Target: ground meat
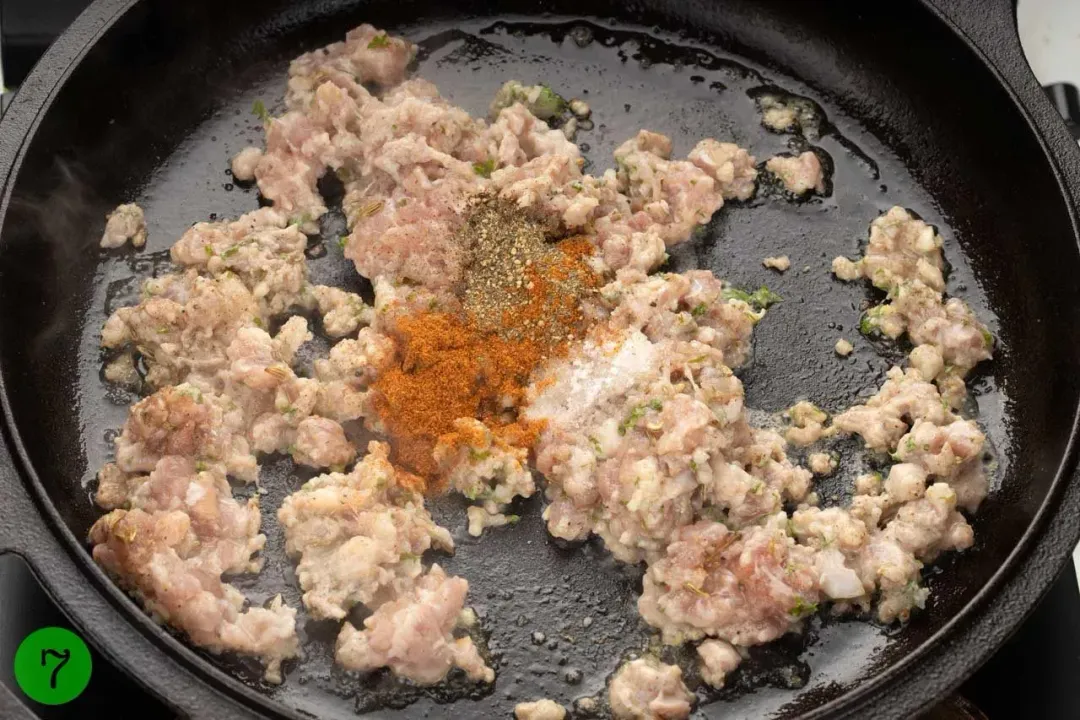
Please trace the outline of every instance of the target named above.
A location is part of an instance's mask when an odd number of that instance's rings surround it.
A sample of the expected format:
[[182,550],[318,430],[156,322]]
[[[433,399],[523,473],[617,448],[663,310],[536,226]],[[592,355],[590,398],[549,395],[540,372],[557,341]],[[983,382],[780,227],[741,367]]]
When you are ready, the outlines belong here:
[[485,529],[489,527],[499,527],[516,523],[520,518],[516,515],[509,515],[499,512],[491,512],[482,506],[469,506],[467,510],[467,532],[474,537],[480,537]]
[[814,612],[819,596],[814,550],[795,543],[786,533],[787,517],[781,512],[768,519],[766,523],[731,532],[721,523],[704,520],[676,531],[662,558],[650,565],[644,577],[644,590],[638,604],[641,615],[649,624],[661,630],[665,643],[675,644],[708,636],[745,646],[769,642],[797,626],[803,617]]
[[880,473],[875,472],[860,474],[855,481],[855,495],[878,495],[882,490],[882,478]]
[[286,104],[292,110],[304,109],[311,103],[316,88],[325,81],[340,83],[344,89],[358,92],[366,82],[386,88],[396,85],[404,79],[405,71],[417,52],[416,45],[365,23],[348,32],[344,42],[337,42],[297,57],[290,65]]
[[[440,437],[433,453],[440,473],[448,482],[450,488],[461,493],[473,501],[480,501],[485,512],[494,518],[516,497],[529,498],[535,493],[535,487],[531,474],[527,468],[527,450],[512,447],[492,433],[484,423],[472,418],[462,418],[454,421],[454,432]],[[505,520],[485,520],[483,524],[505,524]],[[472,535],[473,523],[469,523]]]
[[348,439],[342,427],[336,421],[320,417],[307,417],[299,423],[296,430],[296,437],[291,452],[293,458],[297,463],[317,468],[326,467],[341,469],[353,461],[356,455],[356,449]]
[[418,579],[412,589],[395,600],[384,603],[365,621],[362,631],[346,622],[338,638],[334,659],[348,670],[368,671],[388,666],[395,674],[422,685],[430,685],[442,681],[453,666],[461,667],[472,681],[490,683],[494,681],[494,673],[482,660],[470,637],[454,638],[453,632],[459,621],[468,587],[467,580],[449,576],[437,565],[433,565],[425,575]]
[[580,156],[580,149],[558,130],[553,130],[544,122],[545,118],[532,112],[530,108],[520,103],[516,103],[500,111],[495,121],[488,130],[489,139],[498,149],[495,156],[500,167],[525,165],[528,161],[544,156],[554,156],[577,160]]
[[802,544],[812,548],[817,552],[814,558],[818,584],[824,596],[834,600],[859,600],[864,598],[875,588],[872,579],[866,586],[855,570],[869,538],[869,532],[865,523],[844,509],[835,507],[822,509],[813,507],[802,507],[793,513],[788,525],[788,531]]
[[313,339],[313,334],[309,331],[307,321],[303,316],[291,316],[279,329],[272,341],[273,355],[281,361],[290,366],[294,364],[299,349],[306,343]]
[[145,380],[152,388],[188,382],[205,389],[219,387],[218,373],[229,365],[225,351],[238,329],[253,322],[264,322],[259,306],[250,292],[236,275],[224,275],[212,279],[199,276],[194,269],[185,273],[149,279],[143,285],[141,302],[136,306],[119,308],[107,321],[102,331],[102,346],[106,348],[133,347],[142,357],[148,368]]
[[255,457],[251,454],[245,435],[245,424],[242,412],[228,399],[210,392],[205,393],[190,385],[183,385],[165,388],[133,405],[120,435],[115,439],[117,468],[126,473],[150,472],[164,456],[182,456],[205,463],[222,464],[229,474],[249,482],[256,480],[258,469]]
[[861,275],[861,268],[860,264],[853,262],[847,258],[843,257],[837,257],[833,259],[831,266],[833,274],[839,279],[849,281],[858,279]]
[[[840,509],[796,511],[792,524],[795,536],[820,548],[821,590],[834,599],[852,598],[865,606],[870,593],[876,589],[879,594],[877,617],[884,623],[907,619],[913,609],[923,607],[929,592],[920,585],[920,569],[946,551],[967,549],[974,543],[973,530],[956,508],[959,504],[973,512],[988,492],[981,452],[985,438],[974,422],[957,417],[919,369],[892,368],[882,389],[863,406],[856,406],[835,417],[833,427],[841,431],[860,433],[870,449],[890,452],[896,461],[883,482],[878,474],[860,475],[849,511]],[[922,362],[933,363],[934,357],[923,354]],[[807,521],[810,517],[820,526],[815,531]],[[864,597],[855,598],[861,587]]]
[[710,174],[691,162],[669,160],[671,141],[664,136],[643,130],[615,150],[615,157],[618,167],[619,188],[630,200],[632,210],[645,212],[657,225],[657,231],[666,244],[673,244],[685,240],[696,226],[708,222],[714,212],[723,205],[723,192]]
[[329,158],[335,152],[330,136],[307,116],[296,112],[289,112],[280,117],[270,119],[267,124],[266,149],[256,165],[254,173],[260,194],[272,202],[275,210],[287,218],[304,233],[318,233],[317,220],[328,210],[317,188],[317,182],[325,172]]
[[349,474],[333,473],[313,478],[283,501],[278,518],[285,532],[287,553],[300,558],[297,571],[305,606],[315,619],[342,619],[353,605],[361,603],[373,608],[410,590],[422,571],[420,556],[431,547],[453,550],[453,542],[448,532],[434,524],[416,490],[418,480],[392,466],[387,459],[389,448],[384,443],[369,444],[368,453]]
[[252,498],[243,504],[236,502],[221,467],[205,467],[186,458],[172,456],[162,458],[147,478],[134,487],[128,498],[128,507],[151,513],[181,510],[189,516],[192,532],[199,538],[201,559],[226,573],[257,572],[261,569],[263,560],[252,556],[264,547],[266,538],[259,532],[260,516],[257,499]]
[[625,270],[618,274],[616,280],[598,291],[603,308],[611,313],[610,323],[614,328],[640,330],[654,342],[666,339],[693,341],[710,346],[723,353],[722,362],[731,367],[741,366],[749,356],[751,332],[760,318],[744,301],[728,298],[728,287],[708,271],[696,270],[681,274],[666,273],[648,276],[639,271]]
[[849,280],[866,277],[877,287],[890,293],[887,302],[869,309],[862,319],[860,330],[865,333],[880,332],[890,338],[897,338],[906,331],[914,347],[910,362],[927,380],[937,383],[945,400],[953,407],[960,407],[966,394],[963,379],[974,366],[992,356],[993,337],[964,302],[956,298],[945,299],[942,294],[945,286],[942,240],[932,227],[900,207],[894,207],[871,223],[870,239],[865,257],[856,262],[837,257],[833,262],[833,272],[842,279]]
[[618,559],[631,563],[661,554],[674,530],[693,521],[705,506],[737,527],[779,510],[785,500],[801,501],[808,490],[810,474],[788,462],[780,436],[748,427],[744,416],[742,385],[723,361],[729,356],[741,362],[752,325],[746,303],[721,299],[722,284],[706,272],[648,277],[623,272],[617,282],[601,290],[601,312],[610,307],[608,322],[596,327],[584,343],[567,358],[547,365],[533,381],[526,418],[547,423],[536,448],[537,467],[548,479],[546,518],[551,534],[572,541],[596,532]]
[[127,474],[114,463],[107,463],[99,471],[97,477],[97,487],[94,498],[95,503],[105,510],[111,510],[123,507],[128,503],[129,498],[136,488],[146,480],[145,476]]
[[852,280],[861,276],[867,278],[879,289],[890,291],[900,282],[917,279],[938,292],[944,291],[942,240],[933,227],[915,217],[902,207],[895,206],[870,224],[870,235],[865,257],[854,263],[843,258],[834,259],[834,271],[841,279]]
[[782,273],[788,270],[791,265],[791,261],[787,255],[776,257],[767,257],[763,259],[762,263],[765,267],[774,269]]
[[843,338],[839,338],[835,344],[834,349],[837,354],[842,357],[846,357],[852,353],[854,349],[854,347],[851,342]]
[[699,668],[702,679],[709,685],[715,688],[722,688],[725,683],[726,675],[735,670],[743,659],[735,647],[722,640],[711,639],[704,641],[698,645],[697,650],[699,661]]
[[409,194],[402,190],[390,197],[364,200],[359,196],[348,196],[346,202],[354,202],[359,209],[354,214],[353,230],[345,246],[345,256],[354,262],[359,273],[368,278],[381,277],[397,281],[408,280],[436,289],[447,288],[460,281],[466,249],[451,240],[461,226],[469,197],[478,189],[473,178],[449,177],[434,181],[421,192]]
[[[786,455],[784,439],[776,432],[764,429],[750,428],[748,433],[737,436],[742,443],[731,448],[729,461],[714,459],[710,466],[711,478],[706,472],[703,480],[706,500],[712,505],[707,509],[709,517],[722,519],[733,529],[756,523],[780,510],[785,502],[809,502],[811,473],[804,468],[792,464]],[[725,514],[717,515],[722,509]]]
[[681,671],[677,666],[667,665],[652,659],[637,659],[624,664],[612,678],[609,689],[609,703],[614,717],[623,720],[676,720],[688,717],[694,697],[683,684]]
[[326,334],[334,338],[344,337],[355,334],[360,327],[370,325],[374,320],[374,310],[365,304],[360,296],[331,286],[317,285],[311,288],[312,294],[316,300]]
[[135,204],[122,204],[108,214],[104,232],[99,244],[103,248],[117,248],[122,246],[130,240],[132,245],[137,248],[143,247],[147,239],[147,230],[144,213],[141,207]]
[[226,274],[240,278],[259,304],[263,316],[279,315],[293,307],[307,308],[312,305],[311,290],[307,283],[308,272],[304,253],[307,243],[306,236],[280,212],[272,208],[262,208],[231,221],[197,223],[189,229],[171,249],[171,258],[178,265],[197,268],[214,277]]
[[754,194],[755,182],[758,172],[755,168],[755,158],[745,150],[732,143],[721,143],[712,139],[706,139],[699,142],[687,157],[689,161],[709,174],[716,182],[725,200],[747,200]]
[[515,720],[564,720],[567,714],[564,707],[549,699],[543,699],[531,702],[522,702],[517,704],[514,709]]
[[929,488],[923,498],[903,504],[883,531],[872,536],[860,557],[859,570],[864,585],[869,587],[877,582],[880,592],[877,614],[880,620],[887,623],[899,619],[905,621],[914,607],[922,608],[929,591],[919,586],[919,571],[923,561],[932,561],[943,551],[968,549],[973,543],[973,533],[963,516],[956,512],[956,494],[947,484],[937,483]]
[[133,353],[125,352],[120,354],[106,364],[103,371],[104,379],[108,382],[134,389],[138,388],[141,383],[142,379],[136,366],[136,360]]
[[816,475],[829,475],[837,468],[837,461],[833,456],[828,453],[819,452],[810,454],[807,461],[809,469]]
[[367,398],[368,387],[381,373],[393,365],[396,355],[396,346],[391,338],[368,328],[362,328],[355,339],[342,340],[331,349],[328,358],[315,360],[315,375],[320,381],[316,411],[340,422],[366,417],[370,414]]
[[147,610],[162,621],[186,633],[195,645],[215,653],[229,651],[256,657],[266,665],[265,679],[270,682],[281,683],[281,662],[298,655],[298,640],[295,629],[295,610],[285,605],[279,595],[266,607],[244,607],[244,596],[236,588],[221,581],[222,569],[215,544],[204,545],[193,530],[194,520],[182,510],[148,512],[135,510],[115,510],[97,521],[90,531],[94,559],[123,585],[136,595]]
[[888,370],[886,381],[878,392],[863,405],[855,406],[834,417],[832,427],[841,432],[860,434],[869,449],[884,452],[893,451],[909,427],[908,420],[924,419],[936,425],[942,425],[956,418],[946,406],[936,388],[924,380],[918,371],[910,369],[905,372],[897,367]]
[[971,512],[975,512],[989,490],[983,462],[985,437],[974,421],[958,419],[940,426],[919,418],[915,422],[910,432],[897,443],[896,457],[902,462],[913,464],[925,473],[942,482],[946,483],[956,492],[960,506]]
[[757,103],[762,115],[762,125],[771,131],[780,133],[793,132],[802,132],[812,136],[818,134],[821,121],[821,112],[812,101],[795,96],[766,94],[757,98]]
[[812,191],[822,195],[825,191],[825,182],[824,171],[820,160],[815,152],[807,151],[797,156],[779,155],[769,159],[766,163],[766,169],[777,177],[787,191],[795,195],[803,195]]
[[788,442],[798,446],[806,446],[815,443],[822,437],[824,430],[824,425],[828,418],[828,414],[809,401],[800,401],[786,411],[785,414],[791,422],[791,427],[786,430],[785,437]]
[[665,246],[686,240],[696,225],[706,222],[725,197],[744,199],[753,193],[755,172],[751,155],[733,145],[702,141],[686,162],[669,160],[671,140],[660,134],[643,131],[615,151],[619,171],[608,170],[600,177],[582,175],[576,146],[570,145],[534,158],[521,165],[501,167],[491,175],[491,184],[501,195],[547,219],[553,232],[571,232],[581,229],[591,230],[590,236],[598,248],[596,269],[601,272],[630,268],[649,271],[664,261]]
[[292,359],[297,344],[311,337],[302,318],[291,318],[275,338],[257,327],[242,327],[227,350],[230,366],[225,376],[225,391],[233,402],[241,408],[249,426],[248,437],[251,446],[260,453],[289,452],[296,462],[315,467],[343,468],[353,459],[355,451],[337,420],[316,415],[320,401],[327,389],[320,381],[297,377],[286,361]]
[[261,149],[253,147],[247,147],[240,151],[231,161],[231,171],[235,180],[239,182],[249,182],[255,179],[255,172],[263,153]]
[[[699,484],[691,464],[708,465],[709,449],[722,446],[727,433],[710,408],[709,393],[718,382],[731,388],[710,399],[718,408],[731,408],[735,418],[741,410],[741,386],[733,376],[722,375],[711,381],[704,368],[698,381],[712,387],[694,399],[684,381],[682,393],[669,378],[681,356],[672,357],[670,370],[664,360],[665,351],[636,332],[610,350],[607,345],[585,345],[585,354],[571,361],[566,369],[553,368],[554,383],[539,382],[544,391],[535,398],[528,412],[531,419],[548,421],[537,448],[537,466],[549,480],[548,497],[552,502],[544,513],[552,534],[578,540],[591,530],[600,534],[616,557],[632,563],[641,559],[643,553],[660,551],[673,529],[692,520]],[[610,370],[620,369],[621,380],[613,382]],[[600,385],[591,385],[593,378],[603,378]]]

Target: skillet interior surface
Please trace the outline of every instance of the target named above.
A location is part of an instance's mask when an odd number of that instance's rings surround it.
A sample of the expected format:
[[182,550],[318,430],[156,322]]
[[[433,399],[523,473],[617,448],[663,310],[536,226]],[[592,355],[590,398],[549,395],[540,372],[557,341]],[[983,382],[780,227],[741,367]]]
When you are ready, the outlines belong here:
[[[1067,206],[1043,150],[1003,90],[964,45],[922,9],[880,10],[844,3],[648,4],[631,8],[595,3],[518,4],[516,15],[472,5],[260,2],[228,4],[141,2],[121,20],[78,66],[25,150],[0,238],[0,360],[14,425],[49,500],[80,540],[98,514],[92,503],[93,479],[134,396],[106,387],[100,376],[99,328],[109,312],[136,299],[141,279],[168,270],[168,247],[193,221],[237,215],[257,207],[257,191],[234,185],[226,170],[232,153],[261,139],[261,126],[249,110],[257,98],[279,112],[287,62],[300,52],[332,42],[361,21],[383,25],[421,43],[418,74],[433,81],[450,100],[479,116],[503,80],[541,81],[591,104],[595,128],[577,136],[594,170],[609,167],[612,148],[643,126],[672,136],[679,156],[703,137],[733,140],[761,159],[807,142],[761,129],[752,96],[775,86],[818,102],[828,121],[822,137],[808,141],[832,160],[832,188],[826,199],[795,204],[766,189],[748,203],[723,208],[705,233],[673,251],[672,270],[704,267],[744,288],[765,284],[785,298],[756,329],[754,358],[741,373],[750,407],[774,413],[805,397],[834,412],[873,392],[903,349],[858,335],[859,312],[875,297],[863,285],[837,283],[828,272],[832,256],[859,254],[872,218],[895,203],[910,208],[942,231],[950,267],[948,292],[966,299],[1000,338],[996,359],[980,370],[970,386],[998,464],[990,496],[974,520],[976,547],[932,572],[930,606],[900,633],[860,623],[813,618],[807,632],[755,650],[726,690],[700,693],[705,715],[785,715],[809,712],[888,675],[963,612],[1015,548],[1044,501],[1069,441],[1077,399],[1077,340],[1061,331],[1079,323],[1078,254]],[[546,539],[538,496],[520,507],[521,523],[471,539],[464,532],[464,505],[452,500],[436,501],[432,513],[456,535],[456,556],[432,558],[466,579],[500,677],[494,689],[475,689],[459,680],[435,691],[404,687],[383,673],[364,679],[332,666],[334,625],[300,619],[306,659],[289,667],[283,687],[263,686],[257,668],[231,658],[204,657],[280,703],[284,711],[339,718],[382,707],[386,717],[508,717],[515,702],[546,696],[564,703],[603,693],[605,680],[627,653],[643,649],[649,638],[634,609],[641,571],[612,564],[599,542],[567,550]],[[285,460],[269,459],[264,466],[263,529],[268,537],[267,566],[259,576],[234,581],[257,603],[279,592],[299,608],[299,593],[273,511],[306,477]],[[333,211],[309,249],[313,280],[368,291],[335,246],[345,219]],[[105,211],[130,200],[146,209],[151,239],[143,252],[98,250]],[[827,501],[840,501],[858,468],[847,451],[839,473],[817,486]],[[789,253],[794,267],[781,277],[761,267],[761,257]],[[841,335],[855,343],[856,353],[842,361],[831,349]]]

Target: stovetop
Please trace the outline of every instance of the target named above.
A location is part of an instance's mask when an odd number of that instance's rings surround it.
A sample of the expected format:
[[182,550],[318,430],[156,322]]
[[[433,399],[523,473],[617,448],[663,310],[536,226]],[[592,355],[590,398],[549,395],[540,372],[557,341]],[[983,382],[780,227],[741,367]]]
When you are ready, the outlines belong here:
[[[1034,720],[1080,717],[1080,598],[1076,568],[1080,566],[1080,547],[1074,559],[1030,617],[996,655],[956,692],[991,720],[1021,717]],[[20,556],[0,553],[0,717],[16,717],[13,702],[42,720],[59,720],[107,717],[116,720],[179,717],[167,705],[150,695],[136,680],[121,672],[95,649],[89,647],[92,669],[87,687],[70,703],[50,706],[31,700],[16,681],[15,654],[31,633],[42,628],[76,629],[47,595],[31,568]],[[1080,136],[1080,107],[1075,90],[1080,84],[1080,3],[1075,0],[1021,0],[1018,7],[1020,36],[1034,70],[1044,84],[1057,86],[1052,95],[1073,122],[1076,136]],[[0,0],[0,86],[15,88],[51,42],[87,4],[90,0]],[[56,655],[43,655],[33,672],[42,675],[26,679],[26,666],[18,668],[23,682],[49,682],[58,662]],[[74,664],[56,671],[56,682],[62,685],[73,677]],[[943,709],[930,716],[958,718],[956,712]],[[954,697],[949,707],[965,706]]]

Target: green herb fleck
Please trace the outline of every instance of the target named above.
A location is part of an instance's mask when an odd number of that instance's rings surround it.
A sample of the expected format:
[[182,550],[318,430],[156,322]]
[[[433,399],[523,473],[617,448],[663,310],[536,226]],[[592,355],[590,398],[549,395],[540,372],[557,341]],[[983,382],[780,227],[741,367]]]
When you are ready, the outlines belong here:
[[596,455],[601,458],[604,456],[603,450],[601,445],[598,439],[593,436],[589,436],[588,439]]
[[694,317],[699,317],[703,315],[707,312],[707,305],[704,303],[700,303],[694,307],[691,311],[691,315]]
[[348,236],[343,235],[338,238],[337,244],[339,248],[343,251],[348,243]]
[[778,302],[782,301],[782,297],[775,293],[769,290],[766,286],[762,286],[751,295],[751,304],[756,308],[761,309],[765,309]]
[[801,619],[817,612],[819,606],[815,603],[807,602],[802,596],[798,596],[794,605],[788,612],[794,619]]
[[646,409],[644,405],[640,405],[635,407],[618,427],[618,432],[620,436],[625,435],[630,428],[634,427],[639,420],[643,417]]
[[566,101],[557,93],[545,85],[542,88],[531,110],[539,117],[546,119],[561,114],[564,110],[566,106]]
[[473,448],[469,448],[469,455],[470,461],[475,462],[480,462],[490,457],[491,453],[490,451],[479,451]]
[[390,43],[389,37],[386,33],[382,33],[372,38],[368,45],[368,49],[380,49],[388,47]]
[[658,399],[652,399],[648,404],[649,408],[655,411],[660,411],[663,406],[663,402]]
[[240,250],[241,244],[234,244],[221,253],[222,258],[227,258],[233,256]]
[[874,333],[877,329],[877,324],[868,312],[861,319],[859,325],[859,332],[868,336]]
[[260,98],[253,103],[252,112],[258,119],[264,123],[268,122],[270,118],[269,113],[264,103]]
[[984,343],[987,348],[992,348],[994,343],[994,339],[992,334],[985,328],[981,328],[981,332],[984,342]]
[[505,516],[507,524],[513,525],[520,521],[520,516],[512,514]]
[[207,257],[214,257],[215,253],[211,245],[205,243],[204,247],[204,251]]
[[198,460],[195,464],[195,468],[197,472],[202,472],[207,471],[208,467],[206,463]]
[[478,162],[473,164],[474,173],[479,176],[486,178],[490,178],[495,168],[495,159],[490,158],[482,162]]
[[723,299],[728,300],[739,300],[744,302],[758,310],[763,310],[778,302],[782,301],[782,297],[771,291],[766,286],[762,286],[752,293],[734,288],[727,287],[723,289],[722,294]]

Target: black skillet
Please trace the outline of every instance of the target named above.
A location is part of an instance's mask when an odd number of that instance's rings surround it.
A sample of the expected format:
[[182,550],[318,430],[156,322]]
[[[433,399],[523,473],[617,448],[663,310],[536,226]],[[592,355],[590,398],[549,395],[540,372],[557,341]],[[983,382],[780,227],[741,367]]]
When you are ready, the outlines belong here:
[[[365,679],[340,672],[329,661],[335,627],[303,622],[306,657],[277,689],[263,685],[251,664],[197,652],[154,624],[90,562],[83,539],[94,517],[91,480],[132,397],[102,385],[96,334],[106,311],[132,300],[137,278],[167,270],[166,249],[188,224],[211,215],[233,216],[257,206],[254,190],[234,187],[226,172],[229,155],[260,137],[251,102],[279,103],[287,60],[366,20],[400,31],[421,43],[420,73],[475,114],[503,79],[541,80],[593,104],[595,127],[579,136],[597,170],[607,167],[613,145],[642,126],[668,133],[683,154],[698,137],[733,138],[763,159],[779,151],[817,147],[835,173],[829,198],[796,205],[767,186],[746,206],[726,208],[704,234],[673,253],[672,268],[708,267],[746,287],[766,282],[785,299],[757,329],[755,358],[742,374],[751,406],[773,412],[806,395],[835,411],[873,389],[902,349],[861,338],[854,327],[870,291],[831,280],[826,269],[832,255],[856,255],[870,219],[893,203],[905,205],[942,229],[951,270],[948,288],[990,319],[1000,340],[996,359],[973,378],[973,394],[999,463],[992,494],[974,521],[978,545],[929,575],[934,601],[902,631],[815,617],[806,633],[758,650],[720,695],[700,693],[699,716],[903,717],[927,708],[977,668],[1023,619],[1063,565],[1079,535],[1080,483],[1074,479],[1073,441],[1080,388],[1080,268],[1074,207],[1080,195],[1080,155],[1021,57],[1010,0],[889,3],[764,1],[482,3],[98,0],[49,51],[23,86],[0,127],[0,166],[4,181],[0,235],[0,358],[6,443],[0,447],[0,548],[24,555],[75,624],[112,660],[188,718],[351,717],[358,709],[389,717],[509,717],[514,702],[546,695],[566,703],[599,693],[620,658],[645,642],[632,604],[639,572],[610,564],[599,545],[561,549],[546,540],[535,500],[522,506],[523,522],[461,544],[455,558],[433,558],[467,578],[500,674],[495,690],[476,690],[457,680],[436,691],[401,687],[383,673]],[[264,526],[271,543],[266,571],[236,582],[257,602],[280,590],[294,604],[299,598],[272,511],[302,480],[287,463],[271,460],[265,470]],[[819,139],[767,134],[757,123],[752,96],[776,86],[817,101],[828,120]],[[152,242],[144,253],[100,252],[95,243],[108,208],[134,199],[147,208]],[[365,289],[329,243],[311,243],[314,277]],[[435,504],[437,517],[462,537],[462,507],[448,500]],[[790,253],[796,267],[781,277],[760,268],[762,256]],[[856,342],[855,356],[840,362],[830,348],[840,335]],[[331,214],[322,227],[328,240],[343,230],[341,215]],[[845,479],[821,484],[826,499],[841,499]]]

